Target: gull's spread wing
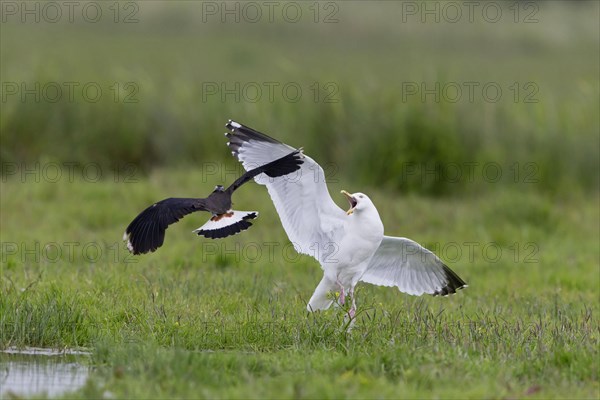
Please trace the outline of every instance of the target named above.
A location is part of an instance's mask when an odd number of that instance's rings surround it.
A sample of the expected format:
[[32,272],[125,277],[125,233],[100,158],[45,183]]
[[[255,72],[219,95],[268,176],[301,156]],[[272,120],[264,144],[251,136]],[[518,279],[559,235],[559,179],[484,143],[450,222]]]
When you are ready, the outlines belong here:
[[443,296],[454,293],[459,289],[467,287],[466,283],[440,260],[435,254],[410,239],[385,236],[383,241],[371,260],[367,269],[361,278],[361,281],[382,286],[396,286],[402,292],[413,295],[431,294]]
[[[290,241],[299,253],[311,255],[319,261],[325,260],[336,246],[332,246],[343,231],[345,212],[335,204],[328,191],[323,170],[311,157],[305,156],[304,162],[299,170],[288,175],[273,179],[255,179],[258,183],[266,186]],[[248,171],[294,152],[296,149],[253,129],[230,120],[226,126],[231,132],[225,134],[229,140],[228,145],[234,155]]]

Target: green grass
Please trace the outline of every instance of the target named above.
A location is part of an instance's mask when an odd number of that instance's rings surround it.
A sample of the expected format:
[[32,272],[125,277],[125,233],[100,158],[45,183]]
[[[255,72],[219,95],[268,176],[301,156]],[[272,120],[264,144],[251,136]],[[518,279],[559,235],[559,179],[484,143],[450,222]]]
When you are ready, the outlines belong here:
[[[0,26],[0,72],[4,97],[7,83],[99,83],[104,95],[98,103],[64,97],[55,103],[8,96],[0,109],[0,348],[30,346],[90,349],[93,372],[85,387],[66,397],[177,398],[599,398],[599,316],[600,86],[598,2],[536,2],[538,23],[524,24],[505,19],[498,23],[401,23],[401,2],[379,2],[375,8],[358,1],[339,3],[339,24],[221,23],[215,19],[203,24],[198,2],[140,3],[140,23],[22,24],[11,18]],[[451,298],[411,297],[394,290],[361,284],[357,291],[359,311],[355,328],[348,334],[339,308],[309,315],[304,308],[322,274],[316,260],[293,253],[265,189],[252,184],[235,194],[237,208],[261,211],[251,231],[215,243],[190,233],[206,221],[206,215],[189,216],[168,230],[165,246],[152,255],[131,257],[120,240],[125,227],[144,206],[169,196],[202,196],[242,171],[227,151],[222,134],[227,118],[234,118],[298,147],[324,165],[335,202],[345,207],[339,189],[367,192],[380,210],[388,235],[409,237],[432,249],[471,286]],[[424,82],[428,86],[457,82],[498,83],[504,92],[500,101],[436,101],[403,94],[403,84]],[[264,97],[258,102],[204,95],[203,84],[222,83],[230,87],[254,82],[298,83],[304,92],[299,102]],[[136,103],[125,103],[123,89],[115,102],[110,88],[115,84],[136,83]],[[338,102],[326,103],[327,83],[334,83]],[[535,103],[525,102],[528,82],[536,85]],[[52,166],[61,168],[62,176],[52,182]],[[516,102],[510,89],[516,81],[520,91]],[[96,182],[95,167],[103,172]]]
[[[466,23],[398,23],[402,10],[401,2],[381,2],[376,10],[367,10],[359,1],[340,4],[339,24],[223,23],[214,18],[203,24],[198,3],[184,2],[159,18],[160,2],[141,6],[139,24],[20,24],[11,18],[2,28],[2,81],[31,88],[36,84],[79,82],[72,103],[66,93],[58,102],[34,101],[31,95],[22,102],[20,93],[8,96],[2,107],[0,163],[32,163],[40,159],[72,162],[82,166],[94,161],[105,167],[133,163],[147,173],[156,166],[189,165],[230,157],[218,136],[227,118],[234,118],[300,147],[310,148],[313,156],[334,164],[361,185],[376,181],[392,190],[438,196],[488,190],[480,173],[474,183],[448,184],[423,179],[419,174],[400,179],[408,168],[429,169],[438,164],[444,173],[451,173],[452,165],[499,163],[505,172],[500,183],[511,184],[507,170],[516,163],[534,165],[540,188],[549,193],[597,192],[599,179],[598,60],[599,33],[597,24],[598,4],[592,1],[575,7],[558,2],[539,3],[538,24],[515,24],[509,17],[498,24]],[[462,96],[456,102],[417,95],[407,95],[405,84],[433,88],[437,83],[442,88],[453,84],[462,88]],[[234,90],[239,96],[206,95],[206,85],[233,88],[250,84],[264,88],[260,101]],[[86,102],[80,90],[89,82],[96,82],[104,94],[97,103]],[[502,95],[497,102],[487,101],[481,90],[489,82],[501,88]],[[302,94],[297,102],[289,101],[281,92],[288,82],[300,86]],[[137,84],[136,103],[125,103],[126,82]],[[271,101],[265,84],[270,82],[277,86]],[[467,81],[475,84],[473,101],[469,100]],[[114,100],[114,83],[120,87],[120,98]],[[325,102],[328,93],[335,102]]]
[[[91,362],[96,368],[87,385],[72,397],[99,397],[107,389],[118,397],[395,397],[524,397],[598,397],[598,289],[598,198],[551,200],[536,194],[515,192],[456,200],[438,200],[414,196],[402,197],[372,188],[364,188],[382,212],[387,234],[408,236],[435,249],[471,286],[449,298],[411,297],[390,289],[361,284],[357,293],[360,312],[354,330],[346,333],[341,309],[308,315],[304,307],[322,273],[316,261],[281,251],[288,242],[265,190],[254,185],[242,188],[234,200],[245,209],[260,209],[261,215],[249,232],[218,242],[201,239],[191,233],[207,216],[194,214],[168,229],[165,246],[149,256],[129,257],[119,239],[128,221],[149,202],[171,194],[188,195],[208,191],[214,182],[203,182],[203,171],[159,170],[135,184],[73,182],[69,184],[6,182],[2,184],[2,241],[21,244],[16,254],[3,253],[0,305],[0,343],[4,346],[81,347],[92,349]],[[76,242],[73,247],[81,250],[88,242],[104,251],[100,258],[75,249],[71,256],[61,244],[62,260],[50,251],[53,243]],[[480,250],[487,243],[496,243],[503,255],[495,262]],[[43,199],[46,205],[36,203],[19,213],[29,198]],[[471,255],[465,242],[479,243]],[[39,251],[27,253],[22,249],[35,249],[35,241],[40,243]],[[49,213],[47,204],[63,204]],[[459,257],[453,250],[457,244],[464,253]],[[271,260],[266,242],[274,249]],[[334,194],[343,182],[331,186]],[[342,207],[344,198],[333,195]],[[534,243],[536,251],[524,248]]]

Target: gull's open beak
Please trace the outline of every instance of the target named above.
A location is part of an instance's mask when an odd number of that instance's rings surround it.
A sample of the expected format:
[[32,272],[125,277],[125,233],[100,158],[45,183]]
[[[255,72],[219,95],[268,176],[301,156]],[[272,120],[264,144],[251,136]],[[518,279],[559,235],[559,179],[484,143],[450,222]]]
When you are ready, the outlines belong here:
[[356,199],[350,194],[346,191],[345,190],[341,190],[341,192],[346,198],[349,202],[350,204],[350,208],[347,212],[347,215],[351,215],[354,211],[355,207],[356,207],[357,203]]

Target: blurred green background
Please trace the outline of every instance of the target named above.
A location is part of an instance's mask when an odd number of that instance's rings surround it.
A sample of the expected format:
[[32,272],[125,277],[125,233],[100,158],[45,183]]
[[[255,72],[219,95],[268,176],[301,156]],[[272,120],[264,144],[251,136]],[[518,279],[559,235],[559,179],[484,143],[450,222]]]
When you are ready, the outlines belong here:
[[[399,398],[598,398],[599,269],[600,35],[598,1],[210,2],[180,1],[24,2],[0,2],[0,167],[0,347],[85,348],[91,352],[92,377],[72,398],[216,398]],[[205,196],[217,184],[231,182],[242,169],[225,146],[224,125],[230,117],[304,150],[324,167],[334,202],[347,207],[339,189],[366,192],[378,206],[388,235],[410,237],[432,250],[470,285],[453,297],[412,297],[390,288],[359,284],[357,299],[361,314],[351,335],[342,327],[343,313],[338,309],[307,315],[305,305],[323,273],[313,258],[278,251],[290,244],[265,189],[252,184],[235,194],[236,208],[261,212],[250,231],[215,242],[191,234],[208,216],[196,214],[168,229],[164,246],[153,254],[131,257],[120,238],[126,226],[146,205],[169,196]],[[267,257],[267,244],[278,244],[274,257]],[[261,249],[258,260],[244,252]]]
[[561,195],[597,193],[599,178],[599,2],[491,2],[481,2],[471,10],[462,2],[378,2],[371,6],[359,1],[275,3],[274,7],[261,2],[151,2],[95,3],[90,9],[84,1],[71,11],[59,1],[60,14],[44,3],[30,3],[31,14],[23,13],[23,3],[4,2],[1,41],[2,102],[0,159],[5,176],[37,161],[67,163],[83,169],[90,162],[112,170],[133,165],[136,174],[147,175],[156,167],[199,167],[203,162],[222,161],[233,164],[221,135],[228,117],[238,120],[304,150],[329,170],[330,176],[356,185],[435,196],[470,194],[512,188]]

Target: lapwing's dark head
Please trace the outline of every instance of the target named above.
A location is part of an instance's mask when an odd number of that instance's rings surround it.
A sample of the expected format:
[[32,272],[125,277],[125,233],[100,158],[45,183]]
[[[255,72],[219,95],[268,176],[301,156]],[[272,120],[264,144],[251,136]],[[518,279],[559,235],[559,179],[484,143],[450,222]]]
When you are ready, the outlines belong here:
[[213,192],[222,192],[224,191],[224,187],[222,185],[219,185],[215,186],[215,188]]

